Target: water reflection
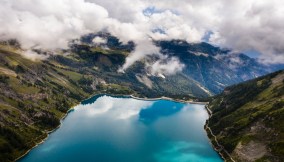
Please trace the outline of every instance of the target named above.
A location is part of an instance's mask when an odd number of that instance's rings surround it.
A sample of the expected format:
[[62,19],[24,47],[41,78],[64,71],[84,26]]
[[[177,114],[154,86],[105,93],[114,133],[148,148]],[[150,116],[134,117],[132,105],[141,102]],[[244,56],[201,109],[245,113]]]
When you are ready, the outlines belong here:
[[84,115],[91,117],[98,115],[106,115],[109,117],[116,119],[125,119],[129,118],[133,116],[137,116],[139,113],[141,109],[145,109],[149,107],[152,107],[153,102],[155,101],[150,101],[136,100],[128,98],[116,98],[109,96],[103,96],[99,97],[94,97],[87,101],[92,102],[88,104],[85,100],[85,103],[78,106],[74,108],[76,110],[74,111],[79,111]]
[[154,102],[152,106],[146,109],[142,109],[139,114],[139,116],[140,120],[144,122],[144,123],[148,123],[152,122],[161,117],[165,116],[169,116],[174,114],[178,112],[183,108],[184,104],[170,101],[165,101],[161,102]]
[[208,117],[207,113],[203,105],[194,105],[162,100],[152,101],[146,101],[129,98],[123,98],[107,96],[98,96],[90,99],[75,107],[74,111],[69,114],[62,124],[61,128],[51,134],[47,141],[34,149],[20,161],[27,162],[35,162],[39,161],[44,162],[57,162],[65,161],[72,162],[78,161],[87,162],[91,161],[106,162],[187,162],[193,161],[196,162],[200,161],[217,162],[222,161],[218,155],[212,148],[203,128],[205,121]]

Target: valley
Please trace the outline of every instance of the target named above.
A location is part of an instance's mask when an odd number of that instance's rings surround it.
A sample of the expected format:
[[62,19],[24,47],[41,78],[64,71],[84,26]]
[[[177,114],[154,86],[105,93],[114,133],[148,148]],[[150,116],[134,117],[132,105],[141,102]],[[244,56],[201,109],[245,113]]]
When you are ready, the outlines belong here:
[[284,1],[276,0],[217,0],[213,1],[205,0],[50,0],[0,0],[0,158],[0,162],[174,162],[284,162],[284,18]]
[[[101,94],[133,95],[142,98],[149,98],[168,97],[176,100],[187,101],[208,101],[208,98],[222,91],[226,86],[230,85],[260,76],[274,70],[274,68],[264,68],[264,66],[257,63],[252,59],[243,55],[234,55],[229,57],[228,51],[217,48],[205,43],[197,44],[188,44],[182,41],[162,42],[157,42],[162,48],[162,53],[173,57],[177,57],[185,66],[184,70],[174,75],[156,74],[158,75],[151,74],[149,70],[145,67],[145,60],[141,60],[130,67],[123,73],[118,72],[119,68],[124,64],[126,58],[134,47],[134,43],[123,44],[116,38],[108,34],[99,34],[99,36],[108,39],[107,48],[92,45],[90,42],[96,36],[91,34],[81,38],[80,43],[75,43],[71,44],[70,49],[59,51],[60,55],[52,55],[48,58],[43,60],[32,60],[25,58],[19,44],[13,40],[1,43],[0,48],[0,85],[1,89],[0,104],[1,108],[0,115],[0,149],[2,153],[0,156],[1,161],[12,161],[24,154],[25,152],[47,137],[48,133],[60,125],[60,120],[64,117],[68,110],[90,96]],[[231,66],[236,62],[230,63],[230,57],[239,57],[244,63],[242,68],[235,68],[242,65]],[[149,57],[147,61],[154,61],[155,57]]]

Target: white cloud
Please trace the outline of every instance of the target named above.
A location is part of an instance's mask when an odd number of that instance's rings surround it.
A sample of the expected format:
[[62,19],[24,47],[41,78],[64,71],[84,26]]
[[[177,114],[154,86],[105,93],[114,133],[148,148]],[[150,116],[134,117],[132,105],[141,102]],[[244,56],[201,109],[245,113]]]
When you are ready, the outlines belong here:
[[69,40],[77,38],[84,34],[94,31],[100,31],[104,26],[100,25],[108,16],[108,12],[102,7],[92,3],[87,3],[83,0],[53,0],[45,1],[31,0],[27,1],[23,0],[0,0],[1,4],[0,9],[0,39],[7,39],[16,38],[24,48],[28,49],[34,47],[46,49],[66,48]]
[[133,64],[135,62],[139,60],[140,60],[148,55],[154,55],[152,54],[158,55],[160,49],[154,45],[152,41],[146,39],[144,40],[139,41],[134,52],[129,55],[126,59],[126,61],[122,68],[121,67],[120,71],[123,71]]
[[[210,37],[210,42],[218,45],[240,51],[254,50],[261,53],[260,58],[264,61],[270,63],[284,63],[284,22],[284,2],[279,0],[233,0],[229,1],[225,0],[217,0],[213,2],[210,0],[179,0],[178,2],[170,0],[122,0],[118,1],[112,0],[51,0],[47,1],[43,0],[0,0],[0,40],[15,38],[19,41],[25,49],[36,48],[50,49],[66,48],[69,40],[77,38],[84,34],[106,30],[120,39],[124,43],[133,40],[137,46],[135,51],[128,57],[125,64],[122,68],[123,71],[130,66],[136,61],[153,54],[159,55],[159,48],[152,44],[152,39],[157,40],[184,39],[190,43],[202,41],[203,36],[209,31],[213,33]],[[151,8],[145,16],[142,12],[148,8]],[[163,32],[152,32],[157,29]],[[156,65],[162,65],[160,60]]]
[[218,24],[218,28],[216,34],[211,38],[211,42],[224,47],[228,47],[237,50],[241,51],[252,50],[259,51],[263,62],[272,63],[284,63],[284,38],[283,34],[279,34],[284,32],[284,25],[283,21],[284,17],[284,2],[274,0],[270,1],[260,0],[249,0],[247,1],[243,0],[238,1],[234,1],[232,4],[224,3],[221,9],[225,11],[224,14],[227,16],[223,16],[223,20]]
[[47,59],[48,57],[48,55],[39,54],[33,51],[28,49],[28,50],[22,52],[24,53],[22,53],[24,57],[33,61],[37,61]]
[[91,41],[95,44],[98,45],[102,44],[106,44],[107,42],[107,40],[101,37],[97,36]]
[[141,110],[142,109],[149,108],[155,102],[151,101],[148,101],[138,100],[130,98],[129,99],[123,98],[115,98],[108,96],[102,96],[97,99],[96,102],[89,104],[83,105],[79,105],[75,107],[75,111],[79,111],[83,112],[89,117],[93,117],[99,115],[106,114],[106,115],[115,119],[127,119],[134,116],[138,115]]
[[151,63],[147,63],[147,67],[150,71],[152,75],[156,76],[171,75],[172,75],[178,72],[182,71],[185,65],[181,63],[180,63],[179,59],[178,59],[174,57],[168,58],[169,57],[165,57],[157,61],[152,64]]

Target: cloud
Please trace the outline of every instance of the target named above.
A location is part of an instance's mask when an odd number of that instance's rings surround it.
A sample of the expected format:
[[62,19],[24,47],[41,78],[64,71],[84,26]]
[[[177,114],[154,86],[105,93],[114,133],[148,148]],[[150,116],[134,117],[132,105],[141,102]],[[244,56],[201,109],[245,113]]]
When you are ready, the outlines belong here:
[[96,37],[92,40],[92,43],[97,44],[95,45],[106,44],[107,42],[107,40],[101,37],[98,36]]
[[27,50],[22,53],[23,57],[24,57],[33,61],[45,60],[46,59],[50,56],[47,55],[39,54],[34,51],[33,51],[29,49]]
[[151,107],[151,106],[154,102],[153,101],[149,101],[137,100],[130,98],[115,98],[108,96],[102,96],[96,100],[96,102],[84,105],[79,105],[74,108],[76,112],[77,111],[83,112],[86,116],[90,117],[94,117],[98,115],[105,115],[112,118],[117,119],[127,119],[138,115],[141,110],[144,109]]
[[126,61],[125,63],[120,70],[121,71],[122,71],[126,70],[129,66],[133,65],[136,61],[140,60],[148,55],[158,55],[159,53],[160,48],[159,48],[153,44],[152,40],[148,40],[146,39],[144,40],[140,40],[137,44],[135,48],[135,51],[130,54],[126,59]]
[[16,38],[25,49],[34,48],[52,49],[61,48],[67,48],[69,40],[77,38],[84,34],[94,31],[98,31],[102,30],[104,26],[99,23],[102,22],[108,17],[108,12],[102,7],[93,3],[88,3],[83,0],[55,0],[45,1],[31,0],[27,1],[23,0],[1,0],[0,13],[0,21],[1,25],[0,30],[0,39],[9,39]]
[[184,64],[180,63],[179,59],[178,59],[174,57],[168,58],[169,57],[165,57],[161,59],[160,59],[152,64],[151,63],[147,63],[146,66],[150,71],[152,75],[156,76],[171,75],[176,74],[178,72],[182,71],[182,70],[185,66]]
[[[51,0],[47,1],[41,0],[0,0],[1,4],[0,9],[0,40],[16,38],[22,45],[24,49],[38,48],[52,50],[59,48],[67,48],[70,40],[78,38],[88,33],[95,33],[101,31],[107,31],[118,38],[123,42],[134,41],[137,46],[135,50],[130,54],[121,70],[125,70],[138,60],[142,59],[152,54],[159,55],[159,48],[152,43],[153,40],[159,40],[182,39],[190,43],[207,40],[212,43],[222,47],[231,48],[238,51],[246,51],[251,50],[260,52],[260,60],[267,63],[284,63],[284,22],[284,2],[277,0],[234,0],[230,1],[224,0],[216,0],[213,4],[211,0],[179,0],[179,2],[168,0],[122,0],[118,1],[112,0]],[[162,59],[155,64],[158,66],[163,66]],[[170,74],[171,70],[165,73]]]
[[279,34],[284,32],[284,24],[282,20],[284,19],[284,1],[274,1],[276,0],[268,1],[263,0],[255,1],[251,0],[247,1],[242,0],[226,6],[225,2],[221,9],[221,10],[225,10],[226,17],[224,17],[222,21],[218,26],[218,30],[212,35],[211,42],[224,47],[228,47],[236,50],[243,51],[252,50],[260,52],[261,54],[260,58],[262,62],[269,63],[284,63],[284,38],[283,34]]

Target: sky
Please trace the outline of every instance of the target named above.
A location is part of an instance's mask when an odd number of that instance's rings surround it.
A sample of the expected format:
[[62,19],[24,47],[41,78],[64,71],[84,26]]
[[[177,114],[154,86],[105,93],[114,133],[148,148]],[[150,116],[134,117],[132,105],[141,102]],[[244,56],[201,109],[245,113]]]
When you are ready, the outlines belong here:
[[[204,41],[220,47],[232,49],[233,51],[244,52],[251,56],[256,57],[264,63],[284,63],[284,1],[278,0],[193,0],[181,0],[177,1],[169,0],[47,0],[0,0],[0,40],[17,39],[26,51],[26,55],[32,58],[38,56],[30,51],[34,48],[39,48],[47,50],[52,50],[68,48],[68,42],[73,39],[76,39],[85,34],[106,31],[119,38],[121,42],[125,43],[129,41],[134,41],[136,45],[135,49],[127,58],[125,63],[120,70],[123,71],[138,61],[150,55],[156,55],[161,59],[153,64],[158,68],[153,70],[153,73],[158,73],[162,70],[164,73],[171,74],[181,70],[182,65],[178,59],[165,57],[159,54],[160,49],[153,44],[153,40],[162,40],[181,39],[191,43],[196,43]],[[104,40],[97,38],[93,42],[103,42]],[[174,65],[169,69],[168,64]]]

